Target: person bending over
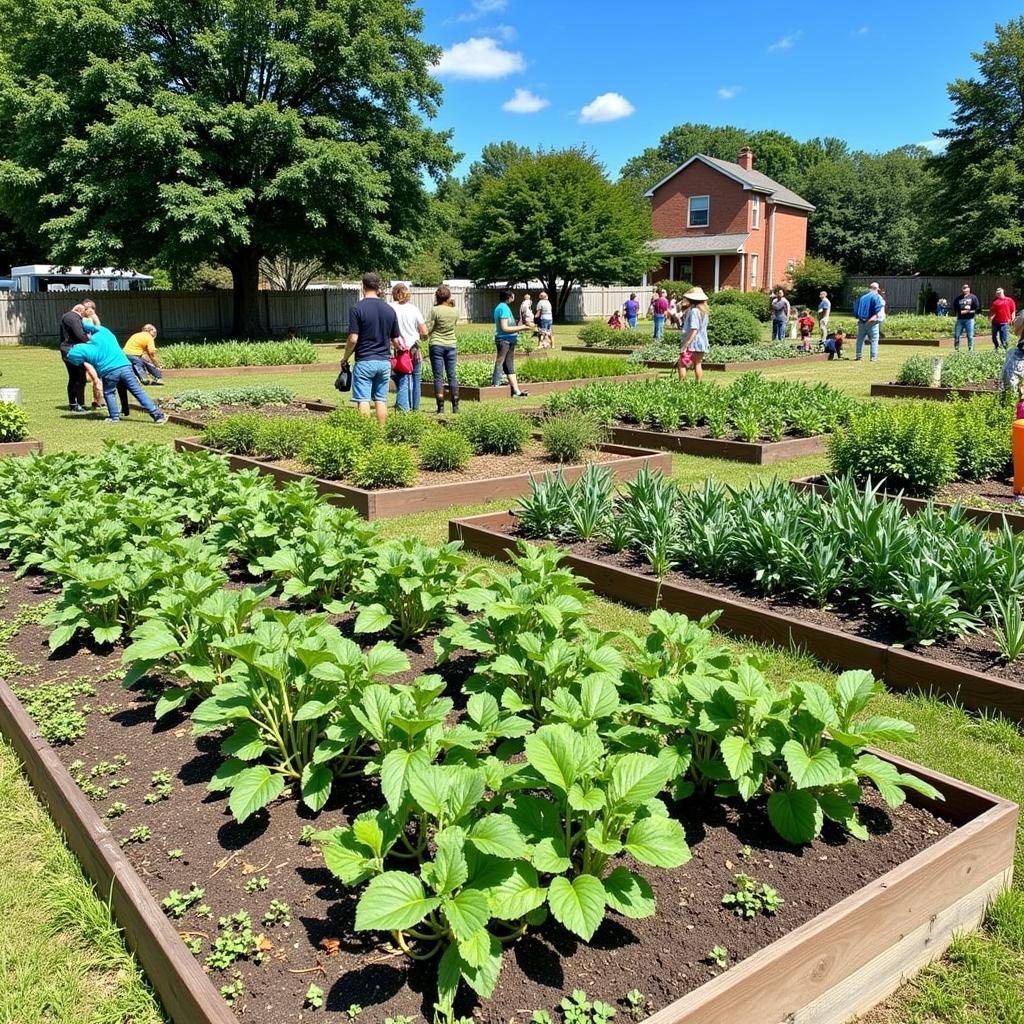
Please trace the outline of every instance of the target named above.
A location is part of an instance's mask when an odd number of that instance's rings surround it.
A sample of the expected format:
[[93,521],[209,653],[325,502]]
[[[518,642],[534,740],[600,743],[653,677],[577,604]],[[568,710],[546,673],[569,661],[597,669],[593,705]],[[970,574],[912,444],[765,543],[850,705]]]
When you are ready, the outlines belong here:
[[128,358],[138,379],[153,386],[161,386],[163,382],[156,349],[157,328],[151,324],[145,324],[142,329],[129,337],[124,346],[124,353]]

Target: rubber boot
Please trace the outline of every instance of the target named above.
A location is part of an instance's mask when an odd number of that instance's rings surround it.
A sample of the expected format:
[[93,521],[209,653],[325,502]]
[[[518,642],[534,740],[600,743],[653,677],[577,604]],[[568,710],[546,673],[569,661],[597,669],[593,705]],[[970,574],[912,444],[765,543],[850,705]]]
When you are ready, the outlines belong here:
[[444,409],[445,403],[443,397],[436,397],[435,395],[436,399],[436,413],[440,415],[444,413]]
[[452,414],[458,414],[459,410],[459,401],[458,397],[452,397]]

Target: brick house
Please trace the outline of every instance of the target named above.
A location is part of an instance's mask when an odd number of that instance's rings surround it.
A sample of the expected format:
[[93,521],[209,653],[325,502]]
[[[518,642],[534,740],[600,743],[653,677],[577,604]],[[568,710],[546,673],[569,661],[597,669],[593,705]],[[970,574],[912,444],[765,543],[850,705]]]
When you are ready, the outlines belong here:
[[744,147],[735,163],[697,154],[644,193],[651,203],[655,251],[665,256],[662,266],[650,275],[650,284],[662,280],[688,280],[710,292],[724,288],[765,291],[786,278],[788,272],[806,256],[807,218],[814,207],[803,198],[753,168],[754,151]]

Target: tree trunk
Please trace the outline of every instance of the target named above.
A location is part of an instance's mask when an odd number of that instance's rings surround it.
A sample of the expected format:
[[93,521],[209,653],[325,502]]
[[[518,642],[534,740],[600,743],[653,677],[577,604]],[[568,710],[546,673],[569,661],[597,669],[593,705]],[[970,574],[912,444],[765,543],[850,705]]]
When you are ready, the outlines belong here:
[[561,289],[557,287],[557,279],[552,277],[550,294],[554,295],[556,306],[555,314],[556,318],[559,322],[564,322],[565,318],[565,309],[569,298],[571,294],[574,283],[573,279],[563,280]]
[[232,337],[243,338],[259,337],[268,333],[260,323],[258,303],[259,296],[258,292],[260,255],[257,250],[250,248],[237,253],[227,264],[232,276],[233,298]]

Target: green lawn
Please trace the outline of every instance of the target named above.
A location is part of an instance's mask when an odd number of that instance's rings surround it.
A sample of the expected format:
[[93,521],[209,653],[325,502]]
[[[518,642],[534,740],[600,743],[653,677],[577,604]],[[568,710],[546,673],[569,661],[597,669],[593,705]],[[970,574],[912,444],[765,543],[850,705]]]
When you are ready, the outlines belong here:
[[[45,1021],[66,1024],[145,1023],[159,1019],[150,994],[112,928],[102,898],[91,894],[76,864],[17,771],[17,760],[8,747],[0,744],[0,1023]],[[1018,886],[995,909],[983,934],[959,940],[948,958],[872,1015],[872,1021],[945,1022],[952,1024],[1023,1024],[1024,1008],[1024,842],[1018,842]],[[1016,727],[999,720],[979,718],[932,699],[892,694],[878,698],[872,711],[904,717],[918,726],[918,738],[895,749],[912,759],[1020,802],[1024,799],[1024,737]],[[21,387],[30,420],[30,433],[50,450],[96,451],[109,436],[141,442],[164,441],[190,431],[169,425],[158,429],[143,415],[115,426],[100,423],[100,416],[73,417],[64,410],[65,374],[58,355],[49,349],[0,349],[3,386]],[[826,380],[861,398],[867,396],[870,383],[891,380],[902,361],[922,349],[883,344],[879,363],[845,361],[767,370],[765,375],[777,379]],[[673,457],[673,474],[682,484],[696,484],[709,477],[736,485],[776,475],[788,478],[824,470],[824,457],[809,457],[766,468],[685,456]],[[260,381],[285,383],[302,396],[334,400],[334,369],[295,373],[185,379],[150,392],[157,396],[188,388]],[[507,501],[488,505],[421,514],[385,522],[388,534],[415,534],[435,543],[446,539],[449,516],[506,507]],[[775,650],[763,650],[773,679],[811,678],[831,687],[835,675],[813,659]],[[643,629],[645,615],[614,603],[597,599],[595,616],[601,626]],[[558,328],[557,343],[573,344],[575,328]],[[736,374],[708,374],[708,379],[725,383]],[[723,637],[723,642],[740,650],[755,649]],[[10,619],[17,609],[2,609],[0,617]]]

